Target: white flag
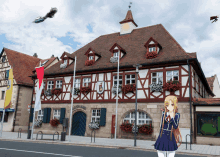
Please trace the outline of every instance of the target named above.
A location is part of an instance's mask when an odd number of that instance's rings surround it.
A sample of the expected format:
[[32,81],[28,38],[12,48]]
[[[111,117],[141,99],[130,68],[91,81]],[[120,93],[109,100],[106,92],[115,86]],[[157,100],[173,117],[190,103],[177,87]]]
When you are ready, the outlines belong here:
[[43,87],[43,81],[39,90],[39,82],[37,85],[37,89],[38,89],[36,93],[35,103],[35,107],[34,111],[38,111],[41,110],[41,95]]

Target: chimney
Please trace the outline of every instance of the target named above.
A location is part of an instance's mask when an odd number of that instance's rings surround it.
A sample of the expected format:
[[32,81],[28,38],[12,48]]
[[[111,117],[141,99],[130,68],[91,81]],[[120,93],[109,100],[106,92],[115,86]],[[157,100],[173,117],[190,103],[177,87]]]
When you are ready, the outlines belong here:
[[54,55],[52,55],[51,58],[54,58]]
[[33,57],[39,58],[38,57],[37,53],[34,53]]

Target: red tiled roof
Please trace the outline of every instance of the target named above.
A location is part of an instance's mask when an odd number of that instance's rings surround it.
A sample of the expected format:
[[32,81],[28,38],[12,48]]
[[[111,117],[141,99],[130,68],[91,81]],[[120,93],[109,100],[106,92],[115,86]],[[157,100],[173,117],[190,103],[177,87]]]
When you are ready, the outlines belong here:
[[[45,63],[47,64],[43,65],[44,67],[45,68],[46,68],[57,58],[59,57],[51,57],[53,58],[43,59],[41,60],[37,63],[35,67],[38,67],[40,64],[41,61],[41,64],[48,60],[49,61]],[[35,69],[34,70],[35,72]]]
[[[105,68],[117,68],[117,63],[110,63],[111,53],[108,52],[112,46],[116,43],[120,45],[126,52],[126,54],[120,62],[120,66],[132,66],[135,64],[151,64],[169,61],[185,60],[191,58],[196,58],[195,53],[190,54],[186,53],[182,47],[178,43],[166,30],[161,24],[156,25],[137,29],[134,29],[131,34],[123,35],[120,36],[120,33],[115,33],[106,35],[102,35],[78,50],[71,54],[74,59],[74,55],[78,56],[77,57],[77,64],[76,71],[82,71],[89,70],[94,71],[101,70]],[[151,38],[149,37],[153,37],[163,48],[159,51],[158,57],[151,59],[146,59],[145,55],[146,55],[147,50],[144,44]],[[61,61],[56,64],[45,70],[45,75],[50,74],[72,73],[74,68],[74,63],[64,69],[60,68]],[[83,54],[90,48],[91,48],[101,55],[100,59],[99,59],[91,66],[85,66],[85,62],[88,58]]]
[[33,86],[33,82],[31,78],[27,76],[33,75],[32,74],[32,72],[36,65],[39,61],[40,59],[35,57],[24,54],[16,51],[5,48],[2,49],[6,52],[6,53],[9,63],[13,69],[14,80],[15,79],[17,83],[17,84],[21,84],[31,86]]
[[208,77],[206,78],[209,85],[212,91],[213,91],[213,85],[215,78],[213,75],[212,77]]
[[194,98],[192,99],[194,103],[194,104],[199,105],[199,104],[208,105],[213,105],[220,104],[220,98]]
[[68,53],[64,51],[64,52],[60,58],[62,59],[65,55],[68,57],[73,59],[70,53]]

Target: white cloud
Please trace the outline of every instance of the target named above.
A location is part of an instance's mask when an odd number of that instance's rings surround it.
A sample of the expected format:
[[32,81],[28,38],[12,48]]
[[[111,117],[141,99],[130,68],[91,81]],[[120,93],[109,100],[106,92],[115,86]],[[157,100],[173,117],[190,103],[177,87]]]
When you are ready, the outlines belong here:
[[[66,0],[65,1],[59,0],[0,0],[0,34],[5,34],[6,38],[15,44],[4,44],[8,48],[31,55],[37,53],[40,58],[48,58],[53,54],[59,58],[64,51],[71,53],[90,42],[99,36],[102,35],[118,32],[120,31],[120,26],[119,22],[125,18],[128,9],[129,1],[120,1],[114,0],[110,1],[90,0],[82,0],[78,1]],[[219,53],[220,47],[220,29],[219,31],[220,21],[213,23],[209,21],[210,16],[217,15],[219,11],[219,0],[199,1],[195,0],[177,1],[164,0],[148,1],[140,0],[133,2],[131,8],[135,22],[138,24],[138,28],[161,23],[187,52],[197,52],[198,59],[202,64],[203,70],[207,77],[216,74],[220,77],[220,73],[218,71],[220,55]],[[35,24],[31,22],[38,16],[43,16],[49,11],[51,7],[57,7],[58,11],[52,19],[48,18],[43,23]],[[72,43],[65,45],[58,38],[67,36],[67,34],[71,37]],[[87,27],[90,23],[92,27],[93,33],[88,31]],[[79,42],[78,46],[74,49],[70,46],[74,45],[74,42]]]

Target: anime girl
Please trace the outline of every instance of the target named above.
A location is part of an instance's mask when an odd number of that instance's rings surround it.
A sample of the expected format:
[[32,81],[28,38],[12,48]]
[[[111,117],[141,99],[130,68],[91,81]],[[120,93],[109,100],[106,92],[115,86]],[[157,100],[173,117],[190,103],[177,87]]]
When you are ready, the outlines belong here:
[[180,139],[180,137],[182,142],[182,138],[180,133],[178,124],[179,124],[180,117],[180,113],[177,113],[177,109],[178,101],[177,97],[171,95],[166,97],[164,103],[165,111],[165,113],[163,109],[162,115],[160,131],[158,138],[154,146],[158,153],[158,157],[173,157],[175,156],[175,152],[181,144],[178,147],[177,144]]

